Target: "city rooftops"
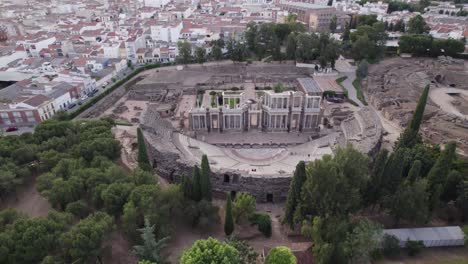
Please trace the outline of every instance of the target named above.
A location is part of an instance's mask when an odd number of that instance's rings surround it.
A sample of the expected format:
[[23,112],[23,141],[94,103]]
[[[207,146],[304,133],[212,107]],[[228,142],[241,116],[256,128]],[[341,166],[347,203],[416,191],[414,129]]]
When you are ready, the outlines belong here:
[[298,8],[310,10],[308,9],[329,9],[334,7],[321,5],[308,3],[302,2],[297,2],[281,1],[281,5],[297,7]]
[[307,78],[297,78],[297,80],[299,83],[300,88],[307,94],[310,95],[321,95],[322,93],[322,91],[315,80],[309,77],[305,77]]

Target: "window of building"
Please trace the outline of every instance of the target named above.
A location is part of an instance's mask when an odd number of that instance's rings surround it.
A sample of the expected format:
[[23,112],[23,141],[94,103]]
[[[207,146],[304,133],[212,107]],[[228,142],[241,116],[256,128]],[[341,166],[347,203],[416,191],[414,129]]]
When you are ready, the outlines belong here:
[[224,183],[229,183],[230,181],[230,176],[226,174],[224,174]]

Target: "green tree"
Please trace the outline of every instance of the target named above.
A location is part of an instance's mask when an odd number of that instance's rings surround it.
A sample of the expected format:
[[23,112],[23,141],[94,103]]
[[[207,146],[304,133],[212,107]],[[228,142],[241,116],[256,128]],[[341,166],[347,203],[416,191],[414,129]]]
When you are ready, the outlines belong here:
[[349,226],[349,223],[345,220],[334,217],[324,218],[317,216],[313,218],[312,222],[304,221],[301,232],[304,235],[311,238],[314,243],[312,250],[314,256],[314,260],[318,263],[346,263],[348,259],[345,253],[345,248],[346,238]]
[[375,250],[379,249],[380,243],[379,239],[382,235],[382,228],[377,224],[371,221],[365,219],[357,222],[348,234],[346,238],[345,246],[344,250],[349,259],[349,263],[370,263],[372,259],[371,255]]
[[370,175],[371,177],[366,189],[364,196],[366,205],[375,205],[380,202],[383,194],[383,190],[385,189],[383,176],[385,165],[387,161],[388,157],[388,150],[382,149],[377,156],[374,161],[372,165]]
[[152,227],[148,219],[149,218],[145,218],[145,223],[144,227],[138,230],[141,234],[141,236],[143,243],[142,245],[137,245],[133,247],[133,253],[141,260],[145,260],[150,261],[156,263],[164,263],[164,259],[161,255],[161,251],[166,245],[170,237],[165,237],[157,241],[156,240],[154,232],[155,228],[153,224]]
[[296,44],[297,46],[296,39],[296,35],[294,34],[289,34],[287,38],[286,49],[286,58],[290,60],[295,60],[296,58]]
[[326,216],[346,215],[357,210],[361,207],[361,195],[368,180],[368,158],[363,154],[356,150],[350,145],[345,148],[336,150],[336,156],[324,155],[321,160],[316,160],[308,164],[307,169],[307,179],[303,186],[299,215]]
[[268,253],[265,260],[265,264],[295,264],[297,263],[297,259],[289,248],[284,246],[279,246],[271,249]]
[[356,76],[361,79],[367,77],[369,64],[367,61],[368,60],[363,60],[361,61],[360,61],[356,70]]
[[108,213],[117,216],[122,213],[123,207],[131,193],[134,188],[134,184],[124,183],[111,183],[101,194],[101,198],[104,204],[104,207]]
[[219,60],[221,60],[223,56],[222,52],[222,48],[220,46],[216,45],[214,45],[212,49],[212,55],[214,59],[218,61]]
[[212,238],[208,238],[207,240],[199,240],[195,242],[193,246],[189,249],[183,252],[181,259],[181,264],[188,264],[211,263],[236,264],[241,264],[240,260],[239,253],[235,248],[227,244]]
[[191,179],[184,175],[181,176],[181,181],[180,188],[183,193],[185,199],[193,199],[193,193],[192,195],[193,188],[193,184],[191,180]]
[[457,198],[456,202],[457,206],[461,212],[462,214],[462,218],[464,221],[468,220],[468,180],[465,180],[460,183],[459,182],[457,193]]
[[207,201],[211,201],[212,199],[211,178],[211,172],[207,155],[203,155],[202,157],[201,166],[201,177],[200,181],[201,191],[201,195],[202,199],[206,199]]
[[108,215],[102,212],[98,212],[82,220],[61,236],[60,241],[62,247],[65,263],[89,263],[98,261],[102,264],[103,243],[108,237],[111,232],[114,228],[113,219]]
[[199,167],[195,165],[193,170],[192,183],[193,188],[192,193],[194,202],[195,201],[199,201],[202,199],[202,195],[201,190],[202,189],[201,182],[201,178],[200,171]]
[[235,198],[234,200],[233,207],[233,214],[234,218],[237,223],[246,223],[254,213],[256,208],[256,202],[255,198],[251,195],[247,193],[238,193]]
[[334,15],[331,20],[330,23],[329,28],[332,33],[334,33],[337,27],[337,19],[336,15]]
[[150,165],[148,156],[145,142],[142,131],[139,127],[137,130],[138,155],[137,160],[138,160],[138,164],[141,169],[145,171],[150,171],[151,169],[151,165]]
[[[43,258],[47,256],[48,252],[53,252],[59,250],[59,245],[57,241],[60,236],[72,223],[72,216],[69,214],[52,211],[47,217],[29,218],[16,216],[9,214],[11,223],[3,228],[5,229],[0,233],[0,263],[39,263]],[[5,212],[1,215],[6,218]]]
[[284,223],[287,223],[293,230],[294,226],[294,217],[296,209],[300,201],[301,194],[301,190],[303,185],[306,180],[305,161],[300,161],[297,165],[290,186],[288,193],[285,211]]
[[409,20],[408,25],[408,33],[413,34],[419,34],[428,33],[430,29],[428,25],[426,23],[424,19],[421,15],[416,15]]
[[206,60],[206,52],[205,48],[201,47],[197,47],[195,50],[195,56],[197,63],[203,64]]
[[123,214],[121,219],[122,223],[122,226],[125,233],[131,240],[136,241],[137,239],[137,231],[139,224],[139,214],[133,202],[127,202],[124,206],[123,210]]
[[177,44],[179,55],[177,58],[177,60],[181,63],[186,64],[192,61],[192,51],[190,43],[186,41],[182,42],[183,41],[179,41]]
[[233,233],[234,229],[234,222],[233,218],[232,209],[231,195],[229,194],[227,194],[227,198],[225,212],[225,218],[224,231],[227,236],[229,236]]
[[461,173],[455,170],[451,170],[449,174],[448,175],[443,187],[443,190],[441,198],[442,200],[447,202],[451,201],[455,201],[457,198],[457,189],[459,185],[463,180],[464,179]]
[[416,145],[416,144],[420,142],[419,131],[420,126],[422,122],[425,108],[429,92],[429,84],[424,89],[420,97],[412,118],[409,125],[400,136],[398,140],[395,145],[395,149],[406,147],[412,147]]
[[399,251],[400,251],[400,247],[398,238],[392,235],[386,234],[384,234],[382,238],[382,252],[384,256],[388,257],[392,257],[398,255]]
[[[429,172],[427,176],[429,182],[429,186],[431,195],[431,201],[440,201],[440,195],[446,192],[442,189],[446,186],[448,175],[452,167],[452,165],[456,158],[456,142],[449,142],[445,147],[441,154],[432,168]],[[432,204],[433,209],[436,205]],[[441,190],[439,194],[437,190]]]
[[413,183],[405,182],[400,186],[393,196],[390,197],[387,202],[387,208],[389,208],[389,213],[394,217],[396,226],[398,225],[401,219],[417,224],[423,224],[428,220],[429,214],[429,198],[427,190],[427,184],[426,180],[418,180]]
[[248,24],[247,22],[245,33],[245,37],[247,44],[249,50],[254,51],[256,50],[256,44],[257,46],[256,39],[257,41],[256,37],[258,33],[257,30],[258,29],[257,26],[256,22],[252,21],[251,20]]
[[245,241],[234,238],[236,237],[230,236],[226,241],[227,244],[233,247],[237,250],[238,250],[240,259],[240,263],[245,264],[256,264],[257,262],[258,254],[252,247],[248,245]]

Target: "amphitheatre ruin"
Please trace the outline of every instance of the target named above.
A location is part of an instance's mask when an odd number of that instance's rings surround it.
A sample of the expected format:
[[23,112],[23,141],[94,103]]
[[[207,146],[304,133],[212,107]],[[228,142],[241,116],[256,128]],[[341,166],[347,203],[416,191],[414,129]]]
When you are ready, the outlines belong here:
[[[242,63],[221,62],[198,65],[164,67],[146,71],[102,100],[99,104],[80,115],[87,118],[107,115],[117,120],[131,123],[142,128],[152,166],[159,175],[170,182],[177,182],[182,175],[191,175],[194,166],[200,164],[202,155],[207,154],[211,166],[213,189],[220,193],[230,192],[234,194],[239,191],[248,192],[255,196],[259,202],[276,202],[285,200],[294,169],[299,161],[312,161],[333,152],[336,148],[350,143],[363,152],[373,154],[379,149],[383,132],[379,118],[370,107],[359,108],[347,103],[333,103],[322,99],[323,92],[327,90],[327,80],[335,80],[338,76],[315,76],[312,68],[299,68],[289,63]],[[126,154],[135,150],[136,134],[131,128],[120,126],[115,135],[122,143]],[[126,155],[127,163],[135,163],[134,155]]]
[[191,175],[194,166],[199,165],[203,154],[208,156],[212,170],[213,189],[220,193],[245,191],[253,194],[259,202],[276,202],[285,200],[295,166],[300,161],[313,161],[349,143],[362,152],[374,155],[383,144],[389,149],[409,120],[424,86],[430,83],[431,89],[421,130],[424,139],[432,143],[443,144],[452,141],[458,142],[459,152],[465,156],[468,152],[468,90],[467,67],[463,60],[441,57],[436,59],[428,58],[390,58],[370,67],[368,77],[363,86],[369,106],[359,107],[349,103],[326,99],[324,94],[339,87],[335,81],[342,74],[316,74],[313,68],[302,68],[290,63],[255,63],[251,64],[227,62],[206,63],[202,65],[172,66],[145,71],[81,114],[82,119],[109,115],[116,120],[130,123],[134,126],[117,126],[115,133],[124,148],[123,161],[130,167],[136,167],[136,127],[142,128],[152,166],[159,175],[170,182],[177,182],[182,175]]

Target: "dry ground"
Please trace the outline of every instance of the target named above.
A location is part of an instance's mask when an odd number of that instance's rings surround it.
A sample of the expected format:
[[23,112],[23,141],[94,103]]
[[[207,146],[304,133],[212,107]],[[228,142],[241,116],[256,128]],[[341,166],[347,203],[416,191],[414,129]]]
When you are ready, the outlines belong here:
[[0,209],[13,208],[31,217],[46,216],[49,212],[51,210],[51,206],[47,200],[43,197],[40,194],[36,189],[36,177],[30,178],[32,179],[27,179],[25,183],[18,187],[17,186],[16,194],[13,194],[6,198],[4,201],[0,202]]
[[413,257],[408,257],[404,251],[400,256],[393,259],[385,260],[377,262],[376,264],[468,264],[468,249],[461,247],[459,248],[438,248],[424,249],[420,255]]

